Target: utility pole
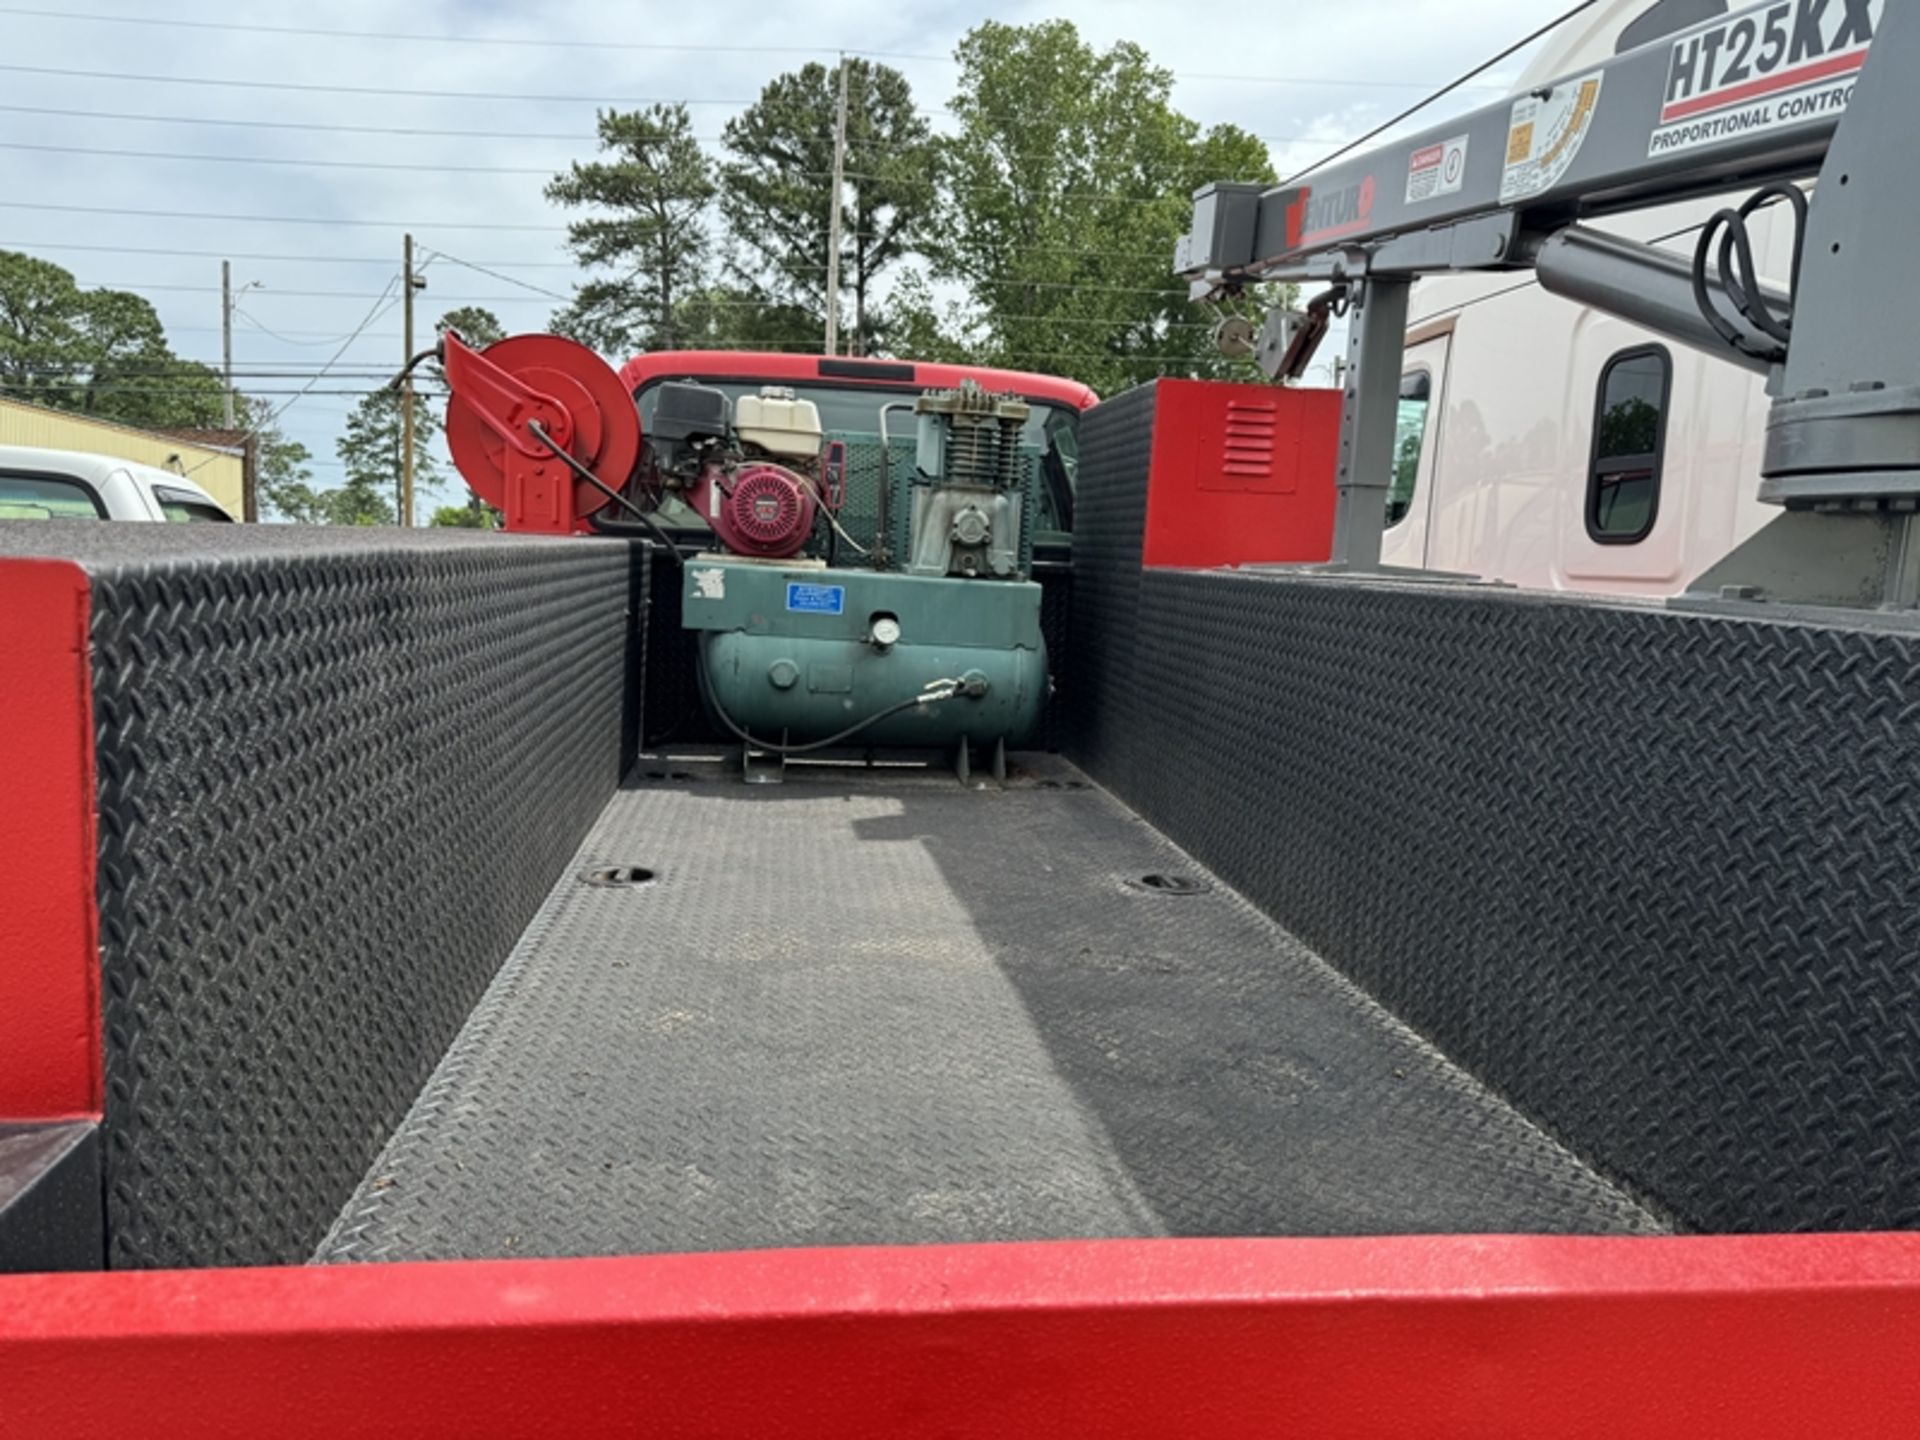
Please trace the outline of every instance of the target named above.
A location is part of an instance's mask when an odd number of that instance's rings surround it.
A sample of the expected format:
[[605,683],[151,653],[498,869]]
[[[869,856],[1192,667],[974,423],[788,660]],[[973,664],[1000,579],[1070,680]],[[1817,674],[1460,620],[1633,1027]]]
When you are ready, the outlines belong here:
[[230,431],[235,428],[235,398],[233,382],[233,357],[232,338],[233,302],[230,261],[223,260],[221,270],[223,370],[224,387],[223,406],[223,426]]
[[[411,529],[414,523],[414,389],[410,365],[406,370],[402,388],[402,416],[400,524]],[[410,362],[414,352],[414,293],[416,286],[413,258],[413,237],[407,232],[403,247],[403,363]]]
[[848,110],[848,68],[845,53],[840,56],[829,225],[829,248],[826,285],[827,295],[824,352],[830,356],[838,354],[839,330],[840,266],[842,223],[842,198]]

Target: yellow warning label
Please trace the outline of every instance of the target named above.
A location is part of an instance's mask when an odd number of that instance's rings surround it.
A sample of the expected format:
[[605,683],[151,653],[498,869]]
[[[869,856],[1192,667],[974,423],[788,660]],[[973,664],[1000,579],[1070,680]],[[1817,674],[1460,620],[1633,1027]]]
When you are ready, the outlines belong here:
[[1570,145],[1576,147],[1586,131],[1599,90],[1598,78],[1589,78],[1580,84],[1572,113],[1565,125],[1561,128],[1550,146],[1539,158],[1539,165],[1551,169],[1560,156]]
[[1548,191],[1563,181],[1593,126],[1602,96],[1604,72],[1596,72],[1531,92],[1514,100],[1509,119],[1507,151],[1499,195],[1502,204],[1509,204]]

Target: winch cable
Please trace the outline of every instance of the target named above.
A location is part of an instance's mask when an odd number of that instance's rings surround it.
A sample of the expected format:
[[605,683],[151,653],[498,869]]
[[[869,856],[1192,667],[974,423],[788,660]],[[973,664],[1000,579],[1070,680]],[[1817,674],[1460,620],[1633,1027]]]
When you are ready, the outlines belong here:
[[959,681],[948,679],[931,682],[921,694],[896,703],[824,739],[803,744],[781,744],[760,739],[735,722],[721,704],[714,691],[704,660],[695,662],[702,694],[713,713],[723,726],[747,745],[766,752],[785,755],[801,754],[824,749],[843,742],[893,716],[920,706],[939,703],[953,698],[961,692]]
[[[1794,210],[1794,238],[1788,277],[1789,300],[1797,291],[1809,208],[1806,193],[1797,184],[1777,183],[1757,190],[1738,207],[1719,210],[1704,223],[1695,247],[1691,279],[1694,298],[1703,317],[1728,345],[1740,352],[1777,363],[1784,360],[1791,337],[1792,315],[1790,303],[1784,314],[1776,311],[1764,292],[1753,252],[1747,220],[1759,208],[1783,201]],[[1737,313],[1758,335],[1743,331],[1723,313],[1710,289],[1716,239],[1718,243],[1717,278]]]
[[[629,511],[642,529],[671,555],[676,565],[684,566],[685,558],[677,545],[657,523],[636,504],[604,483],[555,441],[539,421],[528,421],[528,429],[548,450],[569,467],[576,476],[604,495],[607,499]],[[611,535],[631,535],[630,530],[602,528],[608,524],[597,515],[588,517],[590,525],[600,533]]]

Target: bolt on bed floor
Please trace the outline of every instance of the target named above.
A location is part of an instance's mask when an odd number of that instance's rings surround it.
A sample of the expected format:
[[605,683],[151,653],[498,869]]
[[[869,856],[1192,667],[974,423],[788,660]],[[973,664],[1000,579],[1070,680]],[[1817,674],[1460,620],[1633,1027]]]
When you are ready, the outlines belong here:
[[342,1261],[1115,1236],[1505,1231],[1647,1232],[1664,1224],[1460,1071],[1071,767],[1040,757],[1006,789],[965,791],[883,771],[817,771],[771,792],[686,761],[642,769],[613,800],[423,1093],[340,1216],[315,1258]]

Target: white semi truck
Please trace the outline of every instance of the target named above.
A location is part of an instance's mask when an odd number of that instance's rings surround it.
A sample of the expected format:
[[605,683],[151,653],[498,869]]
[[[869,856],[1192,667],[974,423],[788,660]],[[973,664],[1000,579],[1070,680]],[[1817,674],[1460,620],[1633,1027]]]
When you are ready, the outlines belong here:
[[[1403,366],[1396,476],[1380,557],[1388,565],[1467,574],[1529,587],[1660,596],[1677,594],[1779,512],[1754,496],[1769,402],[1762,377],[1600,310],[1551,294],[1529,275],[1469,273],[1425,277],[1412,289]],[[1528,95],[1555,78],[1590,70],[1623,51],[1697,24],[1727,7],[1710,0],[1611,0],[1543,48],[1513,87],[1515,97]],[[1690,257],[1704,221],[1739,195],[1636,210],[1592,222],[1593,228]],[[1755,212],[1747,225],[1761,274],[1776,286],[1787,284],[1793,241],[1792,210],[1776,206]]]

